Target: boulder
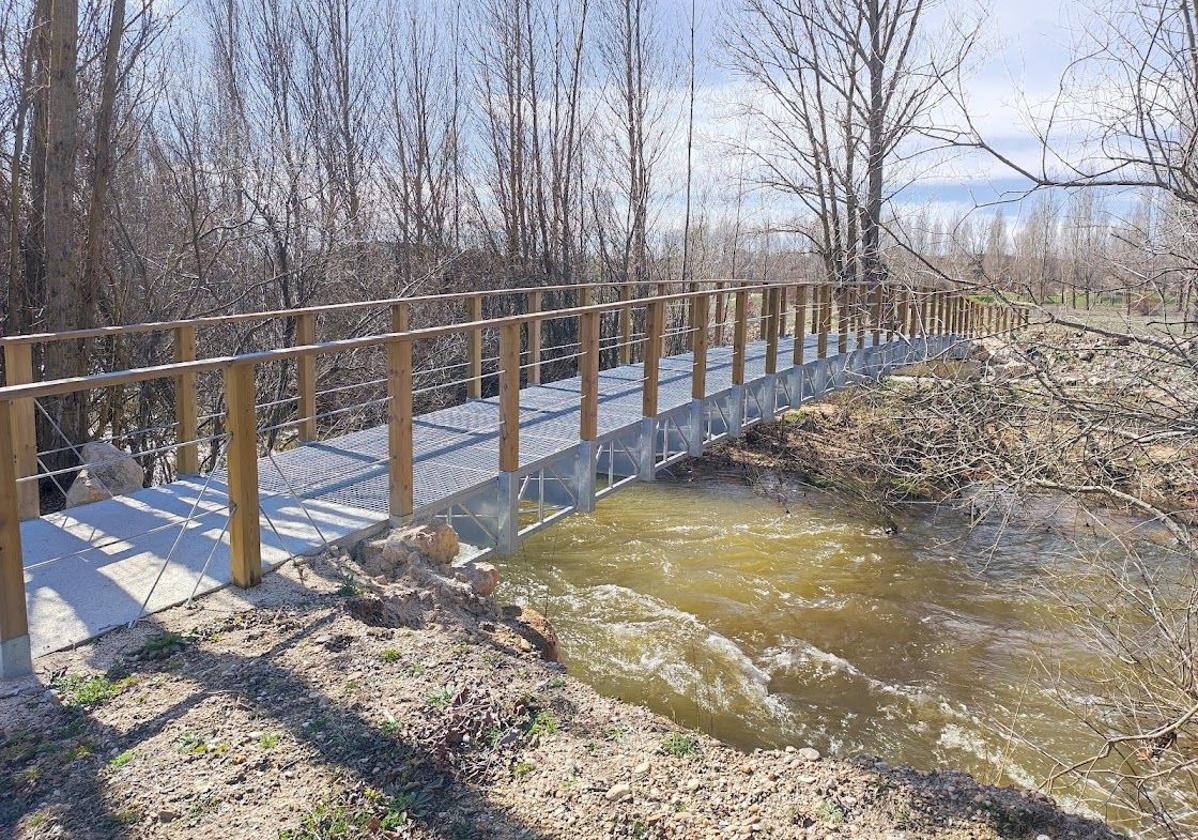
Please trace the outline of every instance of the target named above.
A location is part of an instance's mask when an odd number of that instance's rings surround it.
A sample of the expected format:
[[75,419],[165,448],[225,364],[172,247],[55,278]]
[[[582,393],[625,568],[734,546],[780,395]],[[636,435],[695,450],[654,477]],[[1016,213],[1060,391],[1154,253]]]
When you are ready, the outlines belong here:
[[477,560],[472,560],[454,567],[453,572],[457,578],[469,584],[474,593],[480,597],[489,597],[493,594],[499,583],[499,573],[496,567],[488,562]]
[[415,525],[393,530],[388,537],[388,542],[394,541],[399,546],[403,546],[409,551],[415,551],[441,565],[449,564],[456,556],[459,550],[459,541],[455,530],[447,524],[431,524]]
[[383,536],[360,543],[356,551],[356,560],[365,572],[372,577],[396,580],[412,571],[426,559],[435,565],[447,565],[458,553],[459,544],[456,532],[446,524],[410,526],[393,530]]
[[85,443],[80,450],[84,467],[77,475],[67,492],[65,506],[68,508],[108,499],[114,496],[123,495],[142,489],[145,477],[143,469],[130,454],[104,441]]
[[539,651],[542,659],[551,662],[561,662],[559,638],[549,621],[540,613],[527,607],[511,605],[503,607],[503,612],[507,625],[521,637]]

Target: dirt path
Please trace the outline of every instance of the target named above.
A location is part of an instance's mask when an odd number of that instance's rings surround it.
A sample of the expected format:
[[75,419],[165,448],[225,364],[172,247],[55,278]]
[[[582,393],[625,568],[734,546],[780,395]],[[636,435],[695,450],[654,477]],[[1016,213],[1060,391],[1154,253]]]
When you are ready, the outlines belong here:
[[1064,815],[1045,798],[978,785],[962,773],[922,774],[863,758],[829,760],[807,749],[742,754],[635,706],[600,696],[547,660],[488,599],[462,599],[419,583],[381,588],[339,558],[288,565],[251,593],[220,591],[191,608],[175,608],[132,630],[117,631],[86,647],[41,659],[36,681],[0,687],[0,835],[19,838],[214,837],[237,840],[379,837],[453,838],[745,837],[984,838],[1115,838],[1101,825]]

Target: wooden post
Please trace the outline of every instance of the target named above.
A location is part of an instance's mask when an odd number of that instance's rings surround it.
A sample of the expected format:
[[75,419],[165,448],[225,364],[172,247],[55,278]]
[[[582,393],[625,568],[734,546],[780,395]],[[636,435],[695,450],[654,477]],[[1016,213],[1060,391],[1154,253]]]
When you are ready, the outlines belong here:
[[878,282],[875,288],[874,293],[872,324],[872,346],[876,347],[881,344],[881,340],[884,298],[884,283]]
[[[316,408],[316,360],[314,355],[306,355],[297,359],[298,412],[300,419],[298,425],[298,436],[301,441],[313,441],[317,439]],[[302,346],[316,343],[315,315],[311,313],[303,313],[296,317],[296,344]]]
[[726,315],[726,294],[722,291],[724,287],[724,282],[716,282],[715,287],[716,291],[715,296],[715,342],[716,346],[722,346],[724,342],[724,334]]
[[[191,475],[199,472],[198,445],[194,442],[198,437],[198,416],[196,394],[196,375],[192,373],[183,373],[174,378],[175,396],[176,438],[177,446],[175,454],[177,475]],[[186,325],[173,330],[174,358],[176,362],[188,362],[196,360],[196,332],[194,326]]]
[[706,394],[707,357],[709,342],[708,334],[709,322],[709,300],[707,295],[700,295],[692,299],[694,301],[693,310],[695,331],[694,337],[692,373],[692,398],[698,400],[704,399]]
[[758,322],[758,340],[765,340],[768,330],[768,322],[770,306],[769,299],[772,289],[767,288],[760,291],[760,306]]
[[230,509],[230,564],[233,583],[243,589],[259,585],[262,577],[261,560],[257,438],[255,403],[255,367],[253,363],[238,363],[225,369],[228,442],[227,446],[228,490]]
[[[482,397],[482,328],[471,328],[468,333],[468,369],[467,398],[478,399]],[[473,295],[467,299],[467,318],[469,322],[477,322],[482,320],[482,295]]]
[[[541,376],[542,321],[535,319],[529,321],[527,328],[528,380],[529,384],[541,384]],[[528,294],[528,312],[533,313],[540,312],[542,304],[542,291],[533,291]]]
[[[630,364],[632,359],[632,308],[630,302],[619,310],[619,324],[620,344],[618,352],[619,364],[624,365]],[[626,303],[632,300],[632,283],[625,282],[620,285],[620,299]]]
[[[402,519],[410,517],[414,509],[414,459],[412,413],[412,340],[404,338],[387,343],[388,441],[389,512],[391,517]],[[410,326],[409,305],[399,302],[391,307],[391,332],[407,332]]]
[[805,331],[806,323],[805,316],[807,293],[807,285],[800,284],[796,288],[795,299],[793,362],[794,367],[804,365],[805,341]]
[[781,290],[778,286],[769,289],[766,298],[766,304],[768,308],[768,316],[766,322],[766,348],[765,373],[770,374],[776,373],[779,337],[780,308]]
[[501,472],[515,472],[519,465],[519,433],[520,349],[521,323],[515,320],[501,326],[499,355],[500,371],[499,399],[500,419],[499,467]]
[[870,310],[869,290],[860,284],[854,287],[856,319],[856,344],[855,349],[862,349],[866,343],[867,322],[870,318],[869,308]]
[[657,413],[660,364],[664,326],[664,302],[654,301],[647,304],[646,319],[646,336],[643,366],[644,372],[644,379],[642,391],[642,417],[656,417]]
[[[11,401],[11,423],[0,427],[0,431],[11,432],[11,445],[17,478],[24,478],[36,475],[38,471],[34,399],[28,398]],[[32,345],[23,342],[5,345],[4,351],[5,359],[6,385],[26,384],[33,382]],[[20,519],[37,518],[40,514],[38,480],[30,480],[17,485],[17,504]]]
[[[16,438],[13,432],[17,418],[17,407],[13,401],[0,400],[0,677],[18,676],[28,673],[28,640],[18,641],[28,636],[28,625],[21,539]],[[35,486],[37,482],[25,482]]]
[[735,300],[733,340],[733,355],[731,376],[733,385],[744,385],[746,349],[748,324],[748,291],[737,290]]
[[788,300],[789,286],[784,286],[779,290],[780,298],[780,303],[777,309],[780,314],[778,329],[778,333],[781,338],[787,336],[787,321],[785,315],[788,311]]
[[579,328],[581,356],[579,361],[581,397],[580,430],[580,440],[591,441],[597,439],[598,429],[597,417],[598,411],[600,354],[600,312],[586,312],[579,317]]
[[837,307],[837,321],[838,337],[837,350],[839,354],[847,354],[848,343],[850,308],[848,304],[849,291],[847,287],[841,286]]
[[823,283],[819,292],[821,300],[818,308],[818,317],[817,354],[819,359],[827,359],[828,352],[829,334],[831,322],[831,304],[832,288],[830,283]]

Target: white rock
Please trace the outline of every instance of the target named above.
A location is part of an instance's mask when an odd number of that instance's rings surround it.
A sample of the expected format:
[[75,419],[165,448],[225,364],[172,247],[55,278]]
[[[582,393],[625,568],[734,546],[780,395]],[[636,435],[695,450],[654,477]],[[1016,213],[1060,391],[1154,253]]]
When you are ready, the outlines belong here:
[[633,776],[639,778],[648,775],[650,768],[650,762],[643,762],[636,766],[633,771]]
[[631,795],[631,785],[622,782],[614,785],[605,793],[605,798],[610,801],[617,801],[622,799]]
[[804,761],[811,762],[819,761],[821,758],[819,751],[811,747],[804,747],[798,750],[798,757]]
[[84,444],[80,449],[83,467],[67,491],[65,505],[68,508],[100,501],[142,489],[145,477],[143,469],[131,455],[103,440]]

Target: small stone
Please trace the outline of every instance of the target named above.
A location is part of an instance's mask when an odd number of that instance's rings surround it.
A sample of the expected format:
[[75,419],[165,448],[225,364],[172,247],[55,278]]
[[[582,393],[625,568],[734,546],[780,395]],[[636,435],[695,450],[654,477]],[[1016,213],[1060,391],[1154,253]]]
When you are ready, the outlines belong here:
[[178,813],[168,809],[161,809],[158,814],[158,821],[164,823],[172,822],[178,818]]
[[691,792],[695,791],[699,789],[701,785],[700,781],[696,778],[690,778],[685,784],[686,789]]
[[631,796],[631,785],[622,782],[614,785],[605,793],[605,798],[609,801],[618,801]]
[[647,776],[650,770],[650,762],[642,762],[635,767],[633,771],[633,776],[639,778],[645,776]]
[[815,762],[820,760],[822,756],[819,751],[811,747],[804,747],[798,750],[798,755],[801,760],[808,762]]

